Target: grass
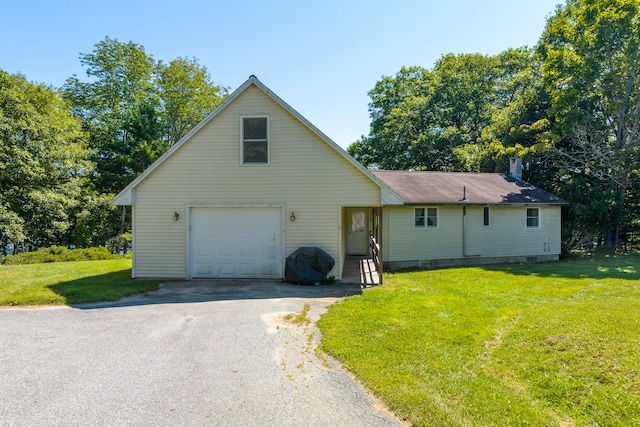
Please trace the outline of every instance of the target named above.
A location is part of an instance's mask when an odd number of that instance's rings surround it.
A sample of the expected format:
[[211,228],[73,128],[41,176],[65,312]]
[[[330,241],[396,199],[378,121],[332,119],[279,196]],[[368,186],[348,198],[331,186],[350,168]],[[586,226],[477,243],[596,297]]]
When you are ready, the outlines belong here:
[[301,312],[299,313],[290,313],[284,316],[285,320],[293,324],[300,326],[308,325],[311,323],[311,319],[307,316],[311,308],[309,304],[305,304]]
[[385,284],[332,306],[319,322],[323,349],[339,360],[387,403],[396,414],[418,426],[483,426],[498,425],[521,426],[640,426],[640,256],[608,256],[548,264],[466,268],[400,273],[385,275]]
[[0,306],[60,305],[102,301],[113,301],[127,295],[147,292],[157,289],[159,281],[155,280],[139,280],[131,279],[131,259],[122,259],[94,261],[79,261],[39,264],[0,266]]

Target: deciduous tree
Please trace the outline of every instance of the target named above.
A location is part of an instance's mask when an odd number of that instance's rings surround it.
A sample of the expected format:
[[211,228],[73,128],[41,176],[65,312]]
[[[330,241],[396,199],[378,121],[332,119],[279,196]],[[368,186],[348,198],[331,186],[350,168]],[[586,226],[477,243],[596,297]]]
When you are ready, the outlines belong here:
[[160,116],[166,139],[171,146],[179,140],[193,127],[203,119],[217,106],[221,103],[228,93],[228,88],[214,84],[207,69],[194,58],[177,58],[166,65],[162,63],[158,64],[157,77],[156,83],[158,95],[161,101]]
[[[549,19],[539,44],[545,85],[551,97],[551,113],[557,121],[558,132],[565,137],[554,148],[553,164],[569,176],[583,176],[594,183],[591,188],[608,187],[609,203],[622,210],[629,190],[638,185],[640,145],[640,3],[636,0],[567,0]],[[607,246],[617,247],[619,228],[629,215],[611,214],[613,231],[608,233]]]
[[29,82],[23,75],[12,75],[0,70],[0,248],[3,252],[8,244],[24,243],[28,245],[39,246],[60,242],[71,227],[72,220],[69,206],[74,204],[86,183],[86,177],[93,171],[93,165],[89,160],[89,154],[79,120],[70,114],[70,107],[50,87]]
[[[477,54],[444,55],[430,71],[420,67],[404,68],[393,77],[383,77],[369,94],[372,100],[369,108],[372,121],[370,134],[350,146],[348,151],[367,166],[392,169],[458,170],[462,168],[474,170],[481,164],[486,148],[478,145],[483,142],[481,133],[528,88],[530,71],[532,67],[532,54],[530,50],[523,48],[508,50],[494,57]],[[492,142],[495,138],[484,138]]]
[[140,141],[130,138],[130,126],[132,121],[145,107],[151,105],[153,109],[158,103],[153,84],[153,75],[155,68],[155,61],[142,46],[132,42],[126,43],[108,37],[96,44],[93,51],[80,57],[82,65],[87,67],[87,74],[92,80],[84,83],[76,76],[71,77],[63,87],[63,95],[73,106],[75,114],[82,118],[83,128],[87,133],[94,160],[97,166],[94,181],[97,189],[104,193],[116,193],[129,183],[140,171],[133,156]]

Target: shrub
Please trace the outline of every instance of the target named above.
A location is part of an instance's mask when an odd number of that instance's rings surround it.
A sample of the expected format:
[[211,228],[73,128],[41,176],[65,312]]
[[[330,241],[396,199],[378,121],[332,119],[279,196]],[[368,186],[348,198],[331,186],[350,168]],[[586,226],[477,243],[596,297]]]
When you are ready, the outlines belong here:
[[36,251],[21,253],[17,255],[11,255],[0,259],[0,264],[6,265],[29,264],[59,262],[94,260],[103,260],[121,258],[119,255],[113,255],[106,247],[97,247],[82,249],[68,249],[62,246],[53,246],[48,248],[42,248]]

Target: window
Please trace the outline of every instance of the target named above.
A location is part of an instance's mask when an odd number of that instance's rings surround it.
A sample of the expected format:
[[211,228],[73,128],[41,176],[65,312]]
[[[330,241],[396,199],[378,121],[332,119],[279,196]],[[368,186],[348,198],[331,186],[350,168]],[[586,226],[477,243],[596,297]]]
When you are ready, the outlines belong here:
[[438,225],[438,212],[437,208],[428,208],[427,211],[427,227],[437,227]]
[[415,208],[415,212],[414,216],[416,228],[424,228],[425,226],[428,228],[434,228],[438,226],[438,212],[437,208]]
[[490,212],[489,207],[484,207],[483,210],[483,225],[486,226],[490,226]]
[[242,147],[241,152],[242,160],[242,164],[269,164],[268,125],[268,117],[243,117],[241,129]]
[[532,228],[538,228],[539,226],[539,208],[527,208],[526,213],[526,215],[527,227]]
[[423,208],[416,208],[415,211],[415,226],[416,228],[421,227],[425,227],[425,209]]
[[365,227],[365,212],[361,211],[357,211],[352,213],[352,222],[351,220],[352,228],[351,232],[360,232],[364,231]]

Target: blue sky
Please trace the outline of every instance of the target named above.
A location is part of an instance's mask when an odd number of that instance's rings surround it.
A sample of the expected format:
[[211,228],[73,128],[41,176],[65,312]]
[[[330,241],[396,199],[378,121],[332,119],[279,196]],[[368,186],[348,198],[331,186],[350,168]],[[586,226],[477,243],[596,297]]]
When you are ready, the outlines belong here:
[[216,1],[115,0],[111,1],[40,1],[20,0],[3,4],[0,31],[0,69],[12,73],[20,72],[30,80],[59,87],[74,73],[84,80],[86,70],[80,65],[79,54],[91,52],[95,44],[108,36],[124,42],[132,41],[141,45],[157,60],[169,61],[177,57],[195,57],[208,68],[215,82],[235,89],[253,74],[338,144],[345,147],[369,131],[368,92],[383,75],[394,75],[403,66],[417,65],[429,68],[445,53],[479,53],[493,55],[511,47],[536,44],[548,17],[560,0],[479,0],[309,1]]

